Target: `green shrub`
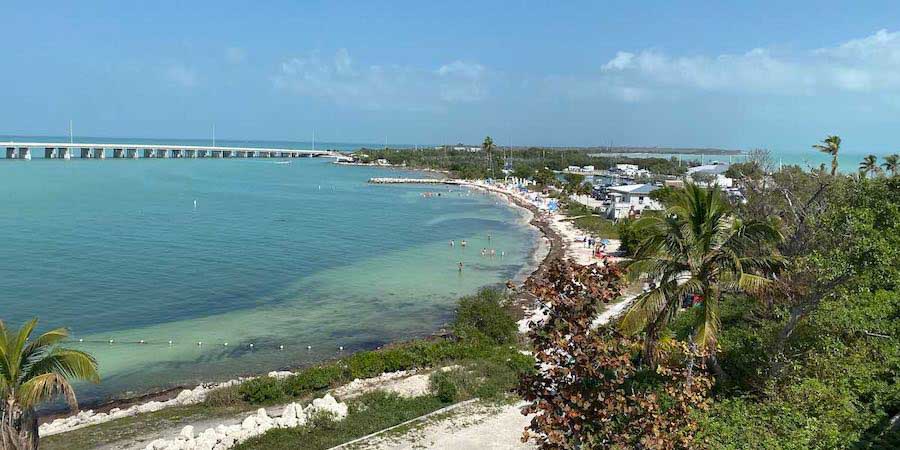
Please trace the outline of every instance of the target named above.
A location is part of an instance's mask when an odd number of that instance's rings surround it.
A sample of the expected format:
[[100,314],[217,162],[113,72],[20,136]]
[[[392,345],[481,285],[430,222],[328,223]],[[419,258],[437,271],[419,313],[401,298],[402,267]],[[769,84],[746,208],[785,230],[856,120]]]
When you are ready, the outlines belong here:
[[240,390],[241,386],[238,385],[215,389],[209,392],[208,392],[203,402],[204,405],[212,407],[220,407],[233,406],[244,402],[243,395]]
[[463,340],[484,340],[496,344],[508,344],[515,343],[518,329],[516,323],[503,306],[508,297],[501,291],[497,289],[482,289],[476,295],[462,298],[459,302],[456,319],[453,324],[453,330],[456,335]]
[[261,377],[246,382],[240,385],[239,392],[243,400],[255,404],[275,402],[283,398],[284,394],[283,383],[279,380],[269,377]]
[[385,371],[384,356],[379,352],[364,351],[354,354],[347,359],[347,368],[350,378],[366,378],[376,376]]
[[629,256],[633,256],[635,251],[640,243],[640,232],[635,225],[635,220],[625,218],[619,221],[617,225],[617,229],[620,241],[620,251]]
[[438,370],[431,375],[430,382],[431,391],[436,395],[441,402],[446,403],[452,403],[456,401],[458,397],[458,390],[456,386],[448,373],[440,370]]
[[404,370],[423,365],[422,362],[416,359],[414,353],[404,348],[389,348],[378,352],[382,361],[382,368],[384,372],[392,372]]
[[336,364],[330,364],[328,365],[311,367],[303,370],[297,374],[289,377],[285,379],[284,384],[285,391],[290,395],[295,396],[301,396],[311,391],[328,388],[340,381],[344,380],[344,372],[343,368]]

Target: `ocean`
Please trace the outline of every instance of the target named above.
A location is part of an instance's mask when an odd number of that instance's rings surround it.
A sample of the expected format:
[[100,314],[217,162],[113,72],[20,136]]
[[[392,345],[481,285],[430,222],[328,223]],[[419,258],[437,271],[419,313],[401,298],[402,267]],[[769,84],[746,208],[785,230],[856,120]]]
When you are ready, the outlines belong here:
[[[13,328],[36,316],[42,330],[63,326],[71,329],[69,346],[92,352],[99,361],[103,381],[98,385],[78,384],[79,400],[90,402],[303,365],[396,341],[429,335],[451,321],[457,298],[526,274],[534,266],[538,232],[527,225],[528,213],[481,192],[446,186],[372,185],[365,182],[375,176],[423,176],[399,170],[334,165],[330,159],[300,158],[279,165],[279,159],[47,160],[0,161],[0,224],[4,234],[0,251],[0,319]],[[480,248],[497,248],[497,257],[481,257]],[[440,190],[441,197],[422,195]]]

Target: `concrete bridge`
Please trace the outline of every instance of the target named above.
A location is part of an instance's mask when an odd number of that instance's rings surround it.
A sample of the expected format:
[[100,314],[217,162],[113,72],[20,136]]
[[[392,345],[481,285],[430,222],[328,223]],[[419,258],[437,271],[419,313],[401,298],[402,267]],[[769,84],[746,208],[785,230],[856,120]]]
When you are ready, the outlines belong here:
[[331,157],[342,159],[347,157],[335,151],[267,148],[200,146],[158,144],[72,143],[27,142],[0,142],[0,148],[6,148],[5,159],[32,160],[32,149],[43,150],[45,159],[62,159],[67,160],[77,156],[83,159],[104,159],[109,158],[120,159],[159,158],[286,158],[309,157]]

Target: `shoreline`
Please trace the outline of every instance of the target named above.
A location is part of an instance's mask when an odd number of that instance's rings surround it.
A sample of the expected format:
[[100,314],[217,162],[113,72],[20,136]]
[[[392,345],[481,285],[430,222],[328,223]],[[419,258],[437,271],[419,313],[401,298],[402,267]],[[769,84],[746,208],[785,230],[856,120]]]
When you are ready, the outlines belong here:
[[[248,372],[235,378],[220,382],[202,382],[195,385],[180,385],[129,397],[106,399],[80,405],[79,411],[52,411],[40,415],[38,421],[41,426],[50,426],[60,420],[65,420],[79,415],[86,421],[61,430],[41,434],[47,436],[66,432],[111,420],[116,420],[123,417],[109,418],[110,414],[122,414],[125,410],[138,409],[123,418],[152,411],[141,411],[139,407],[161,403],[169,403],[161,408],[187,405],[176,401],[184,392],[189,391],[195,394],[226,385],[240,383],[249,379],[269,374],[295,370],[301,367],[289,364],[282,368],[266,372]],[[507,206],[521,209],[530,213],[527,224],[538,231],[535,248],[525,265],[516,278],[523,278],[519,284],[532,277],[541,275],[547,268],[550,261],[563,255],[562,239],[536,206],[514,194],[498,187],[467,180],[458,180],[448,179],[445,172],[430,170],[444,176],[444,182],[462,187],[483,190],[503,197],[507,202]],[[515,309],[518,320],[524,318],[528,310],[534,306],[532,300],[519,298]],[[428,336],[419,339],[430,339],[442,336],[447,332],[442,328],[438,328]],[[530,264],[536,260],[535,255],[546,248],[546,254],[535,264]],[[417,170],[394,166],[371,166],[390,169]],[[407,339],[388,343],[376,348],[407,342]],[[344,163],[334,163],[344,165],[355,165]]]

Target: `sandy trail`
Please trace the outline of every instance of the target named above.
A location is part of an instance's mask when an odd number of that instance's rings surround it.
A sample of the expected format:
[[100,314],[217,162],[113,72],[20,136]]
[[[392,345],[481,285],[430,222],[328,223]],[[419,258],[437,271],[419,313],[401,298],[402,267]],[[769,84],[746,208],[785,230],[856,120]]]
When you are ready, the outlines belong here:
[[523,404],[495,406],[478,403],[471,403],[451,412],[446,416],[429,420],[403,433],[389,433],[347,447],[351,449],[380,449],[401,450],[424,449],[451,449],[472,450],[489,449],[504,450],[537,448],[534,443],[521,443],[522,434],[530,420],[519,412]]

